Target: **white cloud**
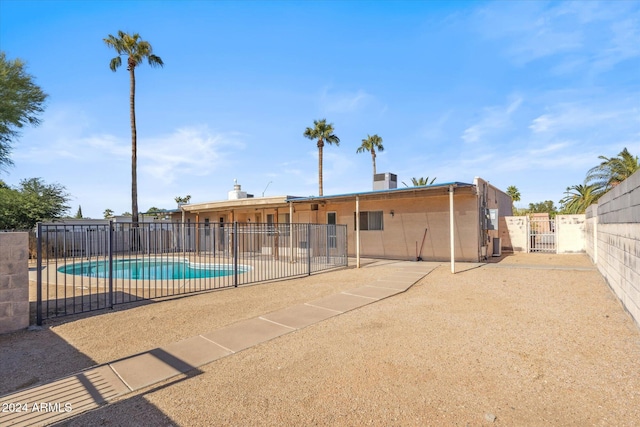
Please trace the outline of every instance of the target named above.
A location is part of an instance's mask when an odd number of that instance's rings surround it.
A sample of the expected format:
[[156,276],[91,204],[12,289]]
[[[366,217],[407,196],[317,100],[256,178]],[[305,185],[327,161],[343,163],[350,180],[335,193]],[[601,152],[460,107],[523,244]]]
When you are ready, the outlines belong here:
[[238,138],[238,134],[214,134],[205,127],[196,128],[182,128],[169,135],[144,140],[138,143],[138,153],[140,170],[165,183],[172,183],[178,175],[207,176],[224,162],[232,161],[227,155],[228,149],[244,149],[244,144]]
[[462,135],[463,141],[468,144],[473,143],[484,142],[486,137],[506,128],[511,125],[511,117],[519,108],[523,100],[521,96],[517,96],[505,107],[488,107],[483,110],[482,118],[475,124],[465,129]]
[[489,39],[496,39],[506,41],[504,51],[516,65],[524,66],[531,62],[552,56],[557,63],[549,67],[554,74],[585,72],[589,75],[597,74],[612,68],[622,61],[640,56],[640,14],[634,2],[581,2],[550,2],[494,2],[476,12],[475,19],[479,32]]

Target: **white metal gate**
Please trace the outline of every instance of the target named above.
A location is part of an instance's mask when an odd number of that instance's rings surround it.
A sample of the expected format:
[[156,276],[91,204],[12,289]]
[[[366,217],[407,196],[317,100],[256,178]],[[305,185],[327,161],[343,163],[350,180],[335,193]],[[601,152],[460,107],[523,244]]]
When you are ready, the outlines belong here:
[[533,252],[556,253],[556,233],[555,220],[551,219],[548,216],[540,217],[533,216],[529,218],[528,224],[529,248],[528,252]]

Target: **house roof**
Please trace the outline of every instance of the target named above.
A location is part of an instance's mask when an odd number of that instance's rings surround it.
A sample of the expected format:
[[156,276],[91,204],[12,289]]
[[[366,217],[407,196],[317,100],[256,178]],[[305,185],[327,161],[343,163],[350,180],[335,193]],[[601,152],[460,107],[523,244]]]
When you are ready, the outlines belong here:
[[340,194],[323,196],[315,196],[303,197],[287,195],[264,197],[234,199],[182,205],[182,209],[186,212],[194,212],[215,210],[220,211],[245,208],[274,207],[286,206],[290,203],[298,203],[302,202],[311,203],[332,200],[336,201],[353,199],[357,196],[368,199],[409,196],[419,193],[425,192],[435,194],[446,192],[450,186],[457,188],[475,188],[476,185],[462,182],[449,182],[428,185],[400,188]]
[[194,212],[206,210],[218,210],[233,209],[245,207],[275,206],[279,205],[286,206],[289,199],[295,199],[297,196],[286,195],[282,196],[276,196],[253,198],[247,198],[227,200],[190,204],[186,204],[182,206],[185,212]]
[[451,186],[458,188],[476,187],[474,184],[459,182],[450,182],[448,183],[443,183],[409,187],[391,189],[377,190],[366,192],[360,192],[323,196],[297,197],[287,199],[287,202],[311,202],[344,199],[352,199],[356,196],[367,198],[384,198],[389,196],[404,195],[409,195],[419,192],[430,191],[428,192],[447,190]]

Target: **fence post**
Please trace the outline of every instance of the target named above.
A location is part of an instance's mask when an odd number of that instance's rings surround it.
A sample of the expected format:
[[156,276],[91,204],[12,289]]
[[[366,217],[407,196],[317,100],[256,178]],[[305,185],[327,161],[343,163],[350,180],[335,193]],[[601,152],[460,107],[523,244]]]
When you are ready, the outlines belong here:
[[109,264],[108,268],[109,274],[108,272],[109,294],[109,308],[113,309],[114,302],[113,287],[113,246],[114,234],[113,223],[110,219],[109,224],[109,234],[108,257],[108,264]]
[[234,272],[234,287],[238,287],[238,232],[237,221],[234,221],[233,228],[233,244]]
[[309,222],[307,225],[307,258],[308,274],[310,277],[311,273],[311,225]]
[[41,326],[43,321],[42,316],[42,224],[37,222],[37,234],[36,238],[37,252],[37,274],[37,286],[36,323],[39,326]]

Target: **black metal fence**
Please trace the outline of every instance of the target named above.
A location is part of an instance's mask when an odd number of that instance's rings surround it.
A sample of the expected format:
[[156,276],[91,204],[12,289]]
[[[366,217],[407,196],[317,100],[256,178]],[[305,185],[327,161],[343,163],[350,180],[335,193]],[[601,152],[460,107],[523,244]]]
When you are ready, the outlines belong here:
[[166,222],[140,223],[135,227],[130,223],[104,223],[73,225],[57,223],[37,225],[37,310],[36,321],[40,325],[44,319],[113,307],[117,304],[160,298],[309,274],[347,265],[347,231],[345,225],[307,224],[222,223],[174,223]]

